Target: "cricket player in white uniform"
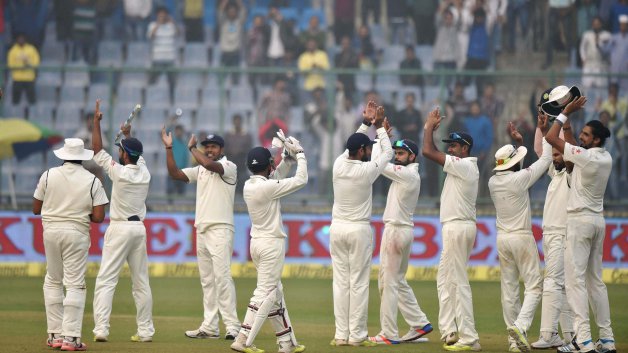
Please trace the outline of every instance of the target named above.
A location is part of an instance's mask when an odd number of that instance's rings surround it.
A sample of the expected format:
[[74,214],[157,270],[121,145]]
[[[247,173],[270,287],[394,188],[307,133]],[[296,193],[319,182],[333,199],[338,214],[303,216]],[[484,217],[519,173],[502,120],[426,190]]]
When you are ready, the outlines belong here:
[[[420,191],[420,177],[416,160],[418,153],[418,146],[411,140],[406,139],[395,141],[392,146],[395,154],[394,163],[387,163],[381,174],[392,181],[388,194],[383,219],[385,225],[380,250],[380,264],[378,285],[381,298],[380,313],[381,332],[377,335],[369,338],[373,342],[380,344],[395,344],[416,341],[433,330],[432,326],[427,317],[418,304],[415,294],[405,279],[411,247],[414,237],[414,222],[412,218]],[[397,316],[398,309],[410,327],[408,333],[399,339],[398,333]],[[373,148],[372,157],[376,160],[381,151],[380,144],[376,143]]]
[[[357,131],[348,138],[345,152],[335,160],[333,167],[333,181],[334,201],[330,231],[330,251],[332,260],[334,311],[336,331],[331,345],[373,346],[377,344],[368,339],[367,323],[370,267],[373,248],[373,231],[370,224],[372,208],[372,185],[382,172],[392,157],[392,148],[384,124],[384,109],[371,100],[364,113],[364,122]],[[375,127],[383,151],[377,160],[370,160],[373,141],[365,134],[371,122]]]
[[[522,169],[523,160],[528,150],[522,145],[523,137],[510,122],[510,135],[521,146],[506,145],[495,152],[495,175],[490,178],[488,185],[496,211],[497,245],[501,274],[501,301],[504,319],[509,335],[509,352],[530,352],[530,347],[527,337],[527,332],[531,325],[535,311],[542,297],[542,278],[537,244],[532,232],[529,190],[549,168],[552,160],[552,148],[547,142],[543,140],[543,151],[541,157],[529,167]],[[546,115],[538,115],[538,126],[545,135],[548,129]],[[525,290],[522,304],[519,297],[519,277],[523,279]]]
[[[570,188],[571,173],[573,169],[573,163],[565,162],[561,153],[557,149],[552,149],[552,162],[547,173],[551,178],[546,195],[543,213],[543,248],[545,267],[545,275],[544,279],[540,331],[540,336],[538,341],[531,343],[532,349],[545,349],[556,348],[570,342],[573,337],[573,314],[566,300],[564,274],[564,255],[567,215],[566,207]],[[539,158],[542,153],[542,144],[543,136],[541,130],[537,127],[535,135],[534,149]],[[568,120],[563,127],[561,135],[564,135],[566,140],[575,141]],[[559,321],[563,334],[562,340],[558,333],[558,327]]]
[[[47,267],[43,288],[47,320],[48,346],[65,351],[85,351],[87,347],[81,340],[81,332],[86,293],[85,275],[90,241],[89,231],[91,222],[100,223],[104,220],[107,198],[101,182],[81,165],[82,161],[91,160],[94,151],[84,149],[84,142],[80,139],[70,138],[65,140],[64,147],[54,151],[55,156],[64,161],[62,166],[49,169],[41,175],[35,191],[33,202],[33,213],[37,215],[41,214],[44,232],[43,237]],[[63,289],[65,285],[66,291],[65,296]]]
[[143,147],[140,141],[130,136],[131,125],[121,126],[125,138],[119,142],[119,163],[115,162],[112,157],[103,149],[100,124],[102,117],[97,100],[95,111],[92,142],[95,154],[94,161],[103,168],[104,172],[112,181],[110,216],[110,224],[105,233],[100,269],[96,281],[93,307],[95,326],[93,330],[95,342],[104,342],[108,340],[113,297],[120,273],[125,262],[129,265],[132,283],[132,292],[137,312],[136,317],[137,331],[130,339],[135,342],[151,342],[155,331],[152,318],[152,295],[149,283],[146,243],[146,229],[143,222],[146,214],[145,203],[148,193],[151,176],[142,157]]
[[[567,299],[574,314],[574,337],[572,343],[559,348],[558,352],[595,352],[597,347],[597,352],[615,352],[614,335],[611,327],[610,312],[607,290],[602,278],[602,267],[603,245],[605,234],[605,221],[603,215],[603,205],[604,195],[612,165],[612,157],[603,147],[606,140],[610,135],[610,131],[598,120],[588,121],[579,136],[580,146],[576,146],[559,138],[559,131],[571,113],[583,108],[587,98],[583,96],[575,99],[565,107],[546,136],[549,143],[563,154],[565,161],[574,163],[567,209],[567,227],[565,255],[565,283]],[[589,321],[589,305],[591,306],[599,331],[599,339],[594,346]]]
[[442,120],[438,107],[429,113],[424,127],[423,156],[441,165],[446,175],[440,201],[440,220],[442,224],[442,238],[443,246],[437,274],[437,286],[439,301],[439,328],[444,349],[451,351],[481,351],[478,334],[475,328],[473,313],[472,296],[467,273],[467,264],[476,238],[476,202],[478,190],[479,171],[476,157],[469,157],[474,142],[471,136],[462,132],[452,132],[443,142],[448,143],[447,154],[439,151],[434,144],[433,134],[438,128]]
[[[286,156],[276,168],[270,151],[263,147],[255,147],[247,154],[247,167],[254,174],[244,183],[243,194],[251,220],[251,233],[250,253],[257,270],[257,286],[250,301],[239,334],[231,346],[234,351],[249,353],[263,353],[264,351],[255,347],[254,340],[265,320],[269,319],[276,333],[279,353],[293,353],[305,351],[305,346],[298,344],[288,313],[284,298],[281,277],[284,262],[286,234],[282,223],[280,199],[304,187],[308,182],[307,163],[302,147],[296,139],[290,137],[285,140]],[[294,177],[287,178],[291,163],[296,159],[297,165]]]
[[189,139],[188,146],[195,159],[199,162],[198,166],[181,170],[177,168],[172,150],[172,133],[166,134],[165,127],[162,131],[162,139],[167,152],[167,166],[170,177],[189,183],[197,182],[197,194],[195,223],[197,239],[197,258],[203,294],[204,320],[198,329],[184,332],[186,336],[192,338],[219,338],[219,310],[226,327],[226,340],[233,340],[241,327],[236,310],[236,292],[231,273],[231,260],[234,234],[233,209],[237,172],[237,167],[223,155],[224,139],[217,135],[208,135],[201,143],[204,147],[204,153],[196,148],[197,142],[194,135]]

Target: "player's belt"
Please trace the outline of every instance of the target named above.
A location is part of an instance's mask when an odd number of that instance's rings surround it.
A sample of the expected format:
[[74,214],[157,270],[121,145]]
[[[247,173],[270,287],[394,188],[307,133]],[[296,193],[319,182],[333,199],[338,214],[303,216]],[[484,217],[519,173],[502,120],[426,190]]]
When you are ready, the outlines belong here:
[[140,221],[140,217],[136,215],[128,217],[128,219],[126,220],[131,221]]

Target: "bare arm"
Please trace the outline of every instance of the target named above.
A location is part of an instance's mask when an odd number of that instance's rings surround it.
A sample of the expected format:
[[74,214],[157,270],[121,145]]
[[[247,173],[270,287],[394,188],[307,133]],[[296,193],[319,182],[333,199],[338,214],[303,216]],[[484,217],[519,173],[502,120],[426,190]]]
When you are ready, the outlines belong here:
[[563,136],[561,136],[565,141],[573,145],[578,145],[578,143],[576,139],[573,131],[571,127],[569,119],[563,124],[562,131]]
[[514,123],[513,122],[509,122],[509,132],[512,139],[517,143],[517,147],[522,146],[523,144],[523,138],[521,134],[517,129]]
[[92,140],[92,147],[94,154],[98,154],[102,149],[102,140],[100,123],[102,119],[102,113],[100,110],[100,99],[96,99],[96,105],[93,119]]
[[423,156],[443,166],[444,166],[446,158],[446,154],[439,151],[434,143],[433,138],[433,134],[438,128],[441,122],[442,118],[441,119],[439,108],[436,108],[429,113],[424,127],[424,134],[422,152]]
[[42,210],[43,202],[42,200],[38,200],[37,198],[33,198],[33,203],[32,210],[34,215],[40,215]]
[[546,136],[547,143],[549,143],[561,153],[564,154],[565,141],[559,137],[559,134],[563,124],[561,121],[561,119],[567,120],[569,115],[574,112],[583,108],[586,102],[586,97],[582,96],[569,103],[563,110],[563,111],[555,121]]
[[90,217],[91,222],[96,223],[101,223],[104,221],[105,215],[105,205],[97,205],[99,206],[94,206],[92,209],[92,214],[89,215]]
[[201,151],[196,148],[197,143],[196,136],[192,135],[188,143],[188,148],[198,163],[206,169],[212,172],[219,173],[217,174],[224,175],[224,169],[221,163],[213,160],[204,155]]
[[176,165],[172,149],[172,133],[166,134],[165,125],[162,129],[162,141],[166,149],[167,165],[168,172],[171,178],[175,180],[180,180],[185,182],[189,182],[188,178]]

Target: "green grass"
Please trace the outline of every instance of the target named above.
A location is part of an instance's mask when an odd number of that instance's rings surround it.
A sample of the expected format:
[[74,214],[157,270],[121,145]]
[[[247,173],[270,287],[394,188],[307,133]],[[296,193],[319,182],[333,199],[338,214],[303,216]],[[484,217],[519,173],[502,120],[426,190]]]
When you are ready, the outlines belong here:
[[[134,343],[129,341],[130,336],[135,333],[135,309],[130,289],[130,279],[122,278],[117,288],[111,321],[110,341],[106,343],[91,343],[93,325],[92,306],[94,279],[88,279],[88,295],[83,325],[83,334],[91,352],[97,352],[230,352],[229,343],[223,339],[217,340],[195,340],[184,337],[183,331],[197,328],[202,320],[201,287],[197,278],[151,278],[154,303],[153,311],[156,332],[153,343]],[[0,278],[0,352],[39,352],[50,351],[45,345],[46,325],[42,289],[43,278]],[[333,336],[334,332],[331,280],[288,279],[283,282],[288,306],[297,337],[301,343],[307,345],[307,352],[355,352],[355,347],[330,347],[329,342]],[[484,352],[507,352],[507,336],[501,312],[499,282],[474,282],[472,286],[474,297],[475,320]],[[614,331],[619,351],[628,351],[628,311],[624,305],[628,292],[628,285],[608,285]],[[436,328],[438,308],[435,282],[411,282],[422,308]],[[389,352],[436,352],[443,351],[440,346],[439,335],[436,331],[428,335],[430,343],[358,348],[358,350],[383,350]],[[238,313],[241,320],[255,285],[254,279],[236,279]],[[369,313],[369,334],[376,334],[379,330],[379,296],[377,290],[377,282],[371,282]],[[277,352],[274,335],[268,322],[256,340],[256,345],[268,352]],[[530,335],[530,340],[536,340],[539,334],[540,305]],[[407,331],[406,323],[400,322],[400,335]]]

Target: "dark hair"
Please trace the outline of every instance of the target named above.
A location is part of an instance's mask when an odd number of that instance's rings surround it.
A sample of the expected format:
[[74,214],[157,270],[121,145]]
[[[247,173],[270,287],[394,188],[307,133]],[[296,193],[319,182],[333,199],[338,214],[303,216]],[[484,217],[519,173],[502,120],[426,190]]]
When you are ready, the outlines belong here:
[[132,164],[137,164],[138,161],[140,157],[140,155],[138,155],[134,156],[128,153],[127,154],[129,159]]
[[606,139],[611,136],[611,134],[608,128],[602,124],[602,122],[598,120],[592,120],[588,122],[585,125],[590,127],[592,131],[593,136],[599,138],[600,140],[600,147],[604,146]]
[[406,51],[410,51],[415,52],[415,47],[412,45],[406,45],[405,49]]
[[164,6],[157,6],[155,10],[155,14],[158,14],[160,12],[164,12],[168,14],[169,14],[169,13],[168,9]]

